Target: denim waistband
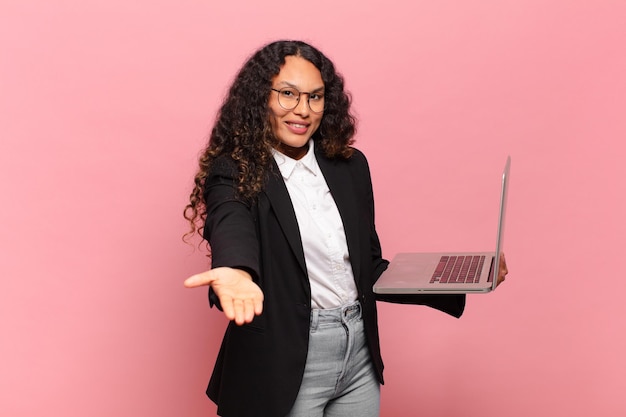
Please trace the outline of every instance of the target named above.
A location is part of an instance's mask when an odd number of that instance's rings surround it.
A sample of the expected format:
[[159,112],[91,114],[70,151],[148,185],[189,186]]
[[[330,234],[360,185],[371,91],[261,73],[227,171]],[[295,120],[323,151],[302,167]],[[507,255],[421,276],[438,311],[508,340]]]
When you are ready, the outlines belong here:
[[359,301],[336,308],[330,309],[312,309],[311,312],[310,325],[312,330],[320,324],[329,324],[336,323],[337,325],[359,319],[361,318],[361,307]]

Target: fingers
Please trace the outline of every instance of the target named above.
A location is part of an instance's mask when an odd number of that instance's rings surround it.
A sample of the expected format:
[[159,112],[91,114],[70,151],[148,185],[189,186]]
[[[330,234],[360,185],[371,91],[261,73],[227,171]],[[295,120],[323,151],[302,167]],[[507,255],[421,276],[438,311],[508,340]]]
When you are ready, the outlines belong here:
[[255,315],[259,315],[262,313],[263,307],[263,297],[262,297],[255,299],[253,305],[254,303],[254,313]]
[[506,259],[504,253],[501,253],[500,262],[500,270],[503,275],[505,275],[509,273],[508,268],[506,263]]
[[261,314],[262,310],[262,301],[259,301],[251,299],[247,299],[243,300],[239,298],[235,299],[226,296],[220,299],[225,316],[230,320],[234,321],[238,326],[252,322],[255,316]]
[[497,285],[501,284],[506,278],[507,273],[508,275],[508,268],[506,264],[506,260],[505,257],[503,253],[501,253],[500,256],[498,274],[498,280]]

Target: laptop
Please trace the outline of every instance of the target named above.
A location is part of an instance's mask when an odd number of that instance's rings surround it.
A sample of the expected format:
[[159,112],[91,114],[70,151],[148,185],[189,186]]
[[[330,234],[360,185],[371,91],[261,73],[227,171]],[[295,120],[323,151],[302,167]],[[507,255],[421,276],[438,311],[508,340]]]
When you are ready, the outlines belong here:
[[399,253],[392,259],[388,268],[381,276],[373,287],[374,292],[380,294],[452,294],[485,293],[495,290],[497,283],[497,273],[503,246],[503,239],[511,158],[509,156],[506,161],[502,176],[498,225],[495,252],[431,253]]

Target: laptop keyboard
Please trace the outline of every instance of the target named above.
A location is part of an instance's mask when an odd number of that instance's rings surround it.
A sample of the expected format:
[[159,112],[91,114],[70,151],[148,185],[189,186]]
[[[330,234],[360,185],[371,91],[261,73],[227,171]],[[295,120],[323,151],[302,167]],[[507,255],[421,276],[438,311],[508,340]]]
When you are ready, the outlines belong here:
[[478,283],[485,260],[485,256],[442,256],[429,283],[450,283],[454,284],[463,283]]

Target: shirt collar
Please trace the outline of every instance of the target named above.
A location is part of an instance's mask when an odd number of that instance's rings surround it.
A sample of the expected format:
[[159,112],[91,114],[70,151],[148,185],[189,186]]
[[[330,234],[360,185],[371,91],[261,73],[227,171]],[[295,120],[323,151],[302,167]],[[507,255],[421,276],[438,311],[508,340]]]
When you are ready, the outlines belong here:
[[315,157],[314,146],[314,142],[311,138],[308,143],[309,147],[306,154],[299,160],[296,160],[287,156],[272,147],[273,156],[279,168],[284,179],[289,179],[297,165],[299,163],[314,175],[317,176],[319,172],[319,167]]

